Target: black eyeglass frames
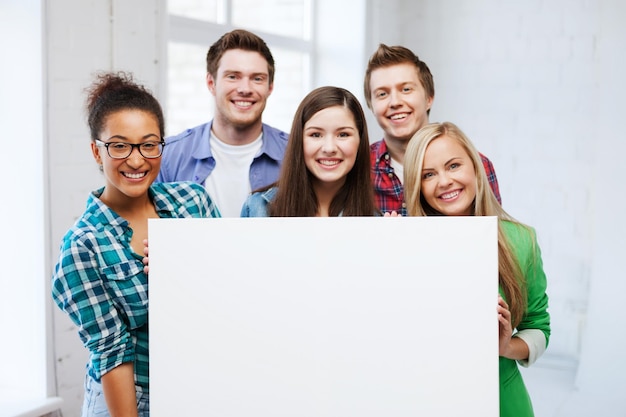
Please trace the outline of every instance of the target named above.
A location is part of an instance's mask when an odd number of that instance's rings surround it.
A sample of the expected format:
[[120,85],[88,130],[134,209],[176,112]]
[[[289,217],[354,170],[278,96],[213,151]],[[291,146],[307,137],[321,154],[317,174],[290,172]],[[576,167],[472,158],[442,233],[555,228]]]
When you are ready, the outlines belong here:
[[131,155],[134,148],[138,148],[139,152],[144,158],[151,159],[157,158],[161,156],[166,142],[162,139],[159,141],[149,141],[138,144],[134,144],[123,142],[104,142],[96,138],[97,145],[105,147],[109,156],[113,159],[123,159],[127,158]]

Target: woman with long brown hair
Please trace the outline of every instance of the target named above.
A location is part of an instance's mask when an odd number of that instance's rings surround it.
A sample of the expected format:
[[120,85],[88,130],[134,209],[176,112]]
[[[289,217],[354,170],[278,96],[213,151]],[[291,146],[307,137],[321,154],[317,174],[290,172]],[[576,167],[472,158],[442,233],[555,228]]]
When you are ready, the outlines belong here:
[[279,180],[271,186],[253,193],[247,200],[242,209],[241,217],[292,216],[298,217],[329,216],[371,216],[377,214],[370,175],[369,142],[365,117],[361,105],[353,94],[343,88],[328,86],[315,89],[304,98],[295,114]]

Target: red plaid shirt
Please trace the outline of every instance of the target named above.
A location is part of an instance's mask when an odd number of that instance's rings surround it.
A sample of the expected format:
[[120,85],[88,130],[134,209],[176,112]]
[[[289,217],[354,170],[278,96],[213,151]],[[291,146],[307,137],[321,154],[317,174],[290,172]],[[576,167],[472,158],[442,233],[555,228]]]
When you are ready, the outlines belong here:
[[[387,149],[385,141],[381,140],[370,145],[371,171],[377,204],[378,207],[382,213],[394,211],[400,213],[403,217],[407,215],[406,203],[404,201],[403,186],[399,179],[395,174],[391,164],[391,157]],[[495,170],[490,160],[485,156],[480,154],[489,183],[497,199],[501,204],[501,198]]]

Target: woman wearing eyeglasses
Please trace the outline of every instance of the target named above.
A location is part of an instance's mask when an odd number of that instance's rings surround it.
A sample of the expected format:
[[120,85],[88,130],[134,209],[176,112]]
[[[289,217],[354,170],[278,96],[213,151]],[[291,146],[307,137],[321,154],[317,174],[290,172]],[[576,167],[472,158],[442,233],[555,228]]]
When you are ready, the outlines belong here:
[[52,296],[57,305],[67,313],[78,328],[79,336],[90,353],[85,382],[85,395],[82,416],[149,416],[148,351],[148,281],[142,264],[144,245],[148,232],[148,218],[219,217],[219,213],[203,187],[192,183],[153,183],[160,169],[164,130],[164,117],[159,103],[150,92],[133,81],[132,75],[125,73],[101,73],[88,90],[86,106],[91,137],[91,151],[104,176],[105,185],[89,195],[86,210],[64,237],[52,281]]

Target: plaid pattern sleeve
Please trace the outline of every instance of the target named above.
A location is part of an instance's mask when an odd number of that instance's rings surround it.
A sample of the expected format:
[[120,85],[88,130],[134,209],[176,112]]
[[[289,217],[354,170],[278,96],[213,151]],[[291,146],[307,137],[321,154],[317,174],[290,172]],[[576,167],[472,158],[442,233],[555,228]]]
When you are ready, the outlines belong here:
[[406,206],[404,199],[402,183],[395,173],[391,165],[390,157],[384,139],[370,145],[371,176],[377,205],[381,213],[396,211],[403,216],[407,216]]
[[481,159],[484,167],[485,172],[486,172],[489,184],[496,198],[501,205],[502,203],[501,197],[498,183],[494,166],[488,158],[482,154],[480,154]]
[[104,373],[126,362],[135,361],[139,372],[145,367],[145,381],[138,378],[138,384],[144,381],[147,387],[147,360],[144,366],[136,361],[136,344],[133,340],[142,327],[147,331],[147,278],[143,272],[141,258],[130,249],[130,230],[127,223],[104,205],[95,196],[90,196],[87,211],[64,237],[58,262],[55,268],[52,283],[52,296],[57,305],[66,312],[77,327],[81,339],[90,352],[89,373],[98,381]]
[[217,207],[213,202],[203,186],[193,182],[176,182],[174,183],[154,183],[151,188],[151,191],[159,216],[163,218],[187,218],[191,217],[202,218],[222,217]]

